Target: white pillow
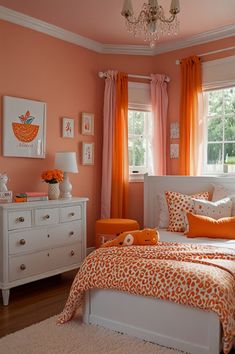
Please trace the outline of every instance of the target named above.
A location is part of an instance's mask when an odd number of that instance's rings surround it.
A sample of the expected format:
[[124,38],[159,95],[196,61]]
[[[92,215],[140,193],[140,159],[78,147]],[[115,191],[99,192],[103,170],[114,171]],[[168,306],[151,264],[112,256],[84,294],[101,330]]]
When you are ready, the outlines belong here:
[[163,193],[158,194],[159,210],[159,222],[158,227],[161,228],[167,228],[169,224],[169,216],[168,207],[164,191]]
[[224,217],[231,217],[232,209],[232,200],[229,198],[225,198],[214,202],[212,201],[193,199],[193,209],[195,214],[210,217],[217,220]]
[[217,201],[222,199],[228,197],[232,200],[232,216],[235,216],[235,190],[231,190],[221,185],[215,184],[213,184],[213,189],[214,187],[212,198],[212,202]]

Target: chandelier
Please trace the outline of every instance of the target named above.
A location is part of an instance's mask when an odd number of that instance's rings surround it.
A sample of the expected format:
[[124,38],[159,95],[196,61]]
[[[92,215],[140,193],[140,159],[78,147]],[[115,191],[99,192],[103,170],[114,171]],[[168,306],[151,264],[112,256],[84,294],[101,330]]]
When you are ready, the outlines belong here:
[[171,13],[168,18],[165,16],[163,8],[159,5],[157,0],[148,0],[148,3],[144,3],[140,12],[138,16],[135,16],[133,10],[131,0],[124,0],[124,3],[121,15],[125,17],[128,32],[132,33],[135,37],[144,35],[144,39],[149,42],[151,47],[154,47],[155,41],[164,36],[178,34],[179,30],[179,22],[176,15],[180,12],[179,0],[172,0],[169,12]]

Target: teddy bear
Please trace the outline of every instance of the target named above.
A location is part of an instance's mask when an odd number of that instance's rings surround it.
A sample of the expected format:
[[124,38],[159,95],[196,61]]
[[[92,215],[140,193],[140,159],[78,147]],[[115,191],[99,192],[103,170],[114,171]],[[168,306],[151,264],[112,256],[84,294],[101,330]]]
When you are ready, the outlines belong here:
[[156,245],[159,240],[159,234],[157,230],[155,229],[151,229],[147,228],[142,230],[129,231],[123,232],[116,237],[115,239],[108,241],[101,246],[102,247],[122,246],[141,245]]

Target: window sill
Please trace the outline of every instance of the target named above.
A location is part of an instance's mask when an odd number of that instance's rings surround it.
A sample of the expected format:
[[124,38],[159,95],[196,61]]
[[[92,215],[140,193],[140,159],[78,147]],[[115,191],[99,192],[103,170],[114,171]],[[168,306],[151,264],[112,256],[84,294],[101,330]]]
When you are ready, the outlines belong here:
[[144,180],[144,174],[140,173],[136,174],[138,173],[134,174],[129,174],[129,182],[132,183],[142,182],[143,184]]

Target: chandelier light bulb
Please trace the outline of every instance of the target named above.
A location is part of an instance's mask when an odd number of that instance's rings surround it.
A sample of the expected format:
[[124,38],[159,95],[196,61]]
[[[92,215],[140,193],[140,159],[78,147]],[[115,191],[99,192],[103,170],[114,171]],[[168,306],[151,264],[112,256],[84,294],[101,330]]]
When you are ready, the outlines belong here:
[[138,16],[135,16],[134,13],[131,0],[124,0],[123,8],[121,14],[121,15],[125,17],[127,30],[129,32],[135,37],[143,36],[145,41],[149,41],[151,48],[155,45],[155,41],[164,36],[170,35],[174,35],[178,34],[179,30],[179,22],[176,15],[180,12],[180,7],[179,0],[171,0],[170,13],[169,17],[165,16],[163,8],[161,5],[159,5],[157,0],[148,0],[148,3],[143,3],[142,8]]

